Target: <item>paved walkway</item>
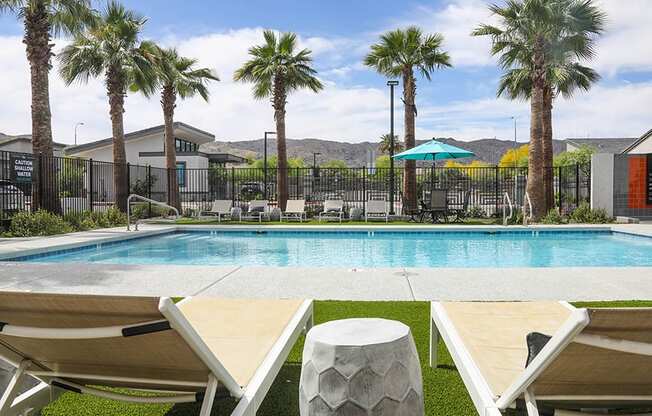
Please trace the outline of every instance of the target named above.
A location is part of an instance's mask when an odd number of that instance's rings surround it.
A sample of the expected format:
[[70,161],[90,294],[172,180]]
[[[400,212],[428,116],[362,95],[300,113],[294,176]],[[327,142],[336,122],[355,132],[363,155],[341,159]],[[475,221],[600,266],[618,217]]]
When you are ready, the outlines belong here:
[[[376,268],[370,269],[283,267],[199,266],[75,264],[45,264],[5,263],[0,266],[0,289],[45,292],[167,296],[194,296],[198,295],[245,298],[299,298],[365,300],[609,300],[652,299],[652,268],[512,268],[500,269],[482,268]],[[146,225],[137,233],[126,233],[123,229],[100,230],[55,237],[7,241],[0,241],[0,258],[26,252],[35,253],[53,247],[67,248],[91,243],[159,233],[168,231],[174,227]],[[615,225],[614,230],[652,236],[652,224],[639,225]],[[465,227],[464,230],[489,227]]]

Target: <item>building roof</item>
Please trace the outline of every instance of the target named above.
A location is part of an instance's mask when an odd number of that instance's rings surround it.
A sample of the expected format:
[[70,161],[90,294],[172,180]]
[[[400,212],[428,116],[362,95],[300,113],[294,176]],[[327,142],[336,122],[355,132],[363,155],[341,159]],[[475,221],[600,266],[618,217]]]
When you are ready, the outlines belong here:
[[591,139],[583,138],[567,138],[566,142],[576,147],[584,146],[588,146],[596,149],[598,153],[609,153],[618,154],[623,152],[627,148],[635,142],[638,138],[589,138]]
[[643,134],[640,138],[637,139],[623,150],[622,153],[628,153],[646,140],[652,137],[652,129]]
[[[7,135],[0,132],[0,146],[8,144],[19,141],[26,141],[31,143],[32,138],[31,134],[17,135]],[[53,144],[55,148],[63,149],[67,145],[60,143],[54,142]]]
[[[111,145],[113,141],[112,137],[105,139],[99,140],[92,142],[69,147],[65,150],[67,154],[73,154],[94,149]],[[165,125],[159,125],[157,126],[132,132],[125,134],[125,142],[136,140],[148,135],[155,133],[164,132]],[[174,122],[174,129],[183,129],[205,137],[208,141],[212,141],[216,138],[213,134],[197,128],[182,122]]]

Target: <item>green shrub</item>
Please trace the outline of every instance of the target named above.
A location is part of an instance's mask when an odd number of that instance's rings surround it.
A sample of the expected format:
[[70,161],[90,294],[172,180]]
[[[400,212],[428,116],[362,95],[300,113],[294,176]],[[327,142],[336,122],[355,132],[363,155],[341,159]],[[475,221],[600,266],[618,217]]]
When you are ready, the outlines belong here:
[[604,209],[592,209],[588,203],[584,202],[579,205],[576,209],[571,212],[570,217],[570,223],[595,224],[602,224],[609,223],[613,222],[613,218],[609,216]]
[[541,223],[546,224],[560,224],[564,223],[563,219],[559,212],[555,209],[551,209],[547,214],[546,216],[541,219]]
[[468,217],[475,218],[484,218],[487,216],[485,211],[479,206],[471,206],[468,212]]
[[43,210],[40,210],[34,213],[20,212],[13,216],[10,224],[9,233],[14,237],[21,237],[44,236],[73,232],[73,228],[61,217]]
[[127,218],[126,214],[120,211],[119,209],[113,207],[108,209],[105,213],[108,221],[111,226],[119,226],[127,224]]

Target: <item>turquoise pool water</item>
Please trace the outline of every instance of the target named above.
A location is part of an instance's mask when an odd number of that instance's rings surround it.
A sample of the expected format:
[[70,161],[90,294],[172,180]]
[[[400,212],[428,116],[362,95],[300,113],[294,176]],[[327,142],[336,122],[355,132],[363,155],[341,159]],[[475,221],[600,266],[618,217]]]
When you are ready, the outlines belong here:
[[523,232],[398,232],[391,231],[327,232],[211,232],[192,231],[171,233],[114,243],[104,244],[15,259],[11,261],[58,263],[86,262],[112,264],[234,265],[249,266],[256,265],[322,267],[481,267],[501,268],[516,267],[587,267],[591,266],[610,267],[652,266],[652,239],[605,231]]

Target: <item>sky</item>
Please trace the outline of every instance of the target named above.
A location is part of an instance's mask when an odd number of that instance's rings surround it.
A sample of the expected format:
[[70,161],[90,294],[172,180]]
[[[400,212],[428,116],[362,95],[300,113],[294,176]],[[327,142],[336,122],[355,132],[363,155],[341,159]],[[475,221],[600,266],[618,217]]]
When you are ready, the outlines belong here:
[[[312,50],[314,66],[325,87],[319,94],[303,91],[292,94],[288,99],[286,125],[288,138],[317,138],[350,142],[376,141],[389,130],[389,91],[385,79],[361,63],[371,44],[385,31],[417,24],[426,33],[441,33],[444,37],[443,49],[450,53],[453,68],[436,71],[430,82],[422,78],[417,81],[417,139],[452,137],[461,140],[488,138],[513,140],[515,116],[518,142],[527,142],[529,134],[529,103],[496,98],[496,86],[501,73],[490,53],[488,39],[470,37],[470,31],[479,24],[493,21],[485,0],[390,1],[386,0],[277,0],[217,1],[183,0],[126,0],[124,4],[149,18],[142,38],[177,48],[182,55],[197,58],[202,66],[213,68],[222,80],[210,85],[211,96],[208,103],[196,98],[178,102],[175,119],[211,132],[221,141],[260,139],[264,131],[274,129],[273,111],[269,100],[255,100],[251,93],[251,85],[233,82],[233,73],[248,57],[248,48],[262,42],[263,29],[297,32],[301,47]],[[603,77],[588,93],[579,93],[572,100],[557,99],[554,108],[555,138],[582,137],[638,137],[652,127],[652,10],[649,0],[595,0],[608,15],[607,31],[597,43],[597,57],[590,63]],[[55,57],[50,78],[54,140],[61,143],[73,144],[75,124],[80,122],[78,142],[83,143],[110,137],[111,129],[105,88],[102,79],[91,80],[88,84],[64,85],[57,73],[58,64]],[[22,41],[22,23],[14,16],[4,14],[0,21],[0,133],[22,134],[31,132],[29,71]],[[125,128],[127,132],[162,124],[163,118],[158,97],[149,99],[131,93],[126,100]],[[396,133],[403,135],[401,92],[399,85],[396,102]],[[55,53],[69,40],[55,38]]]

